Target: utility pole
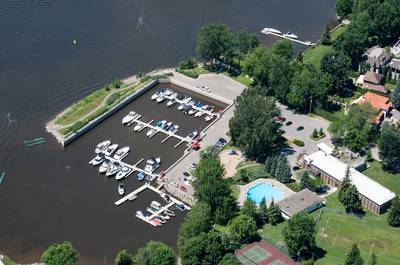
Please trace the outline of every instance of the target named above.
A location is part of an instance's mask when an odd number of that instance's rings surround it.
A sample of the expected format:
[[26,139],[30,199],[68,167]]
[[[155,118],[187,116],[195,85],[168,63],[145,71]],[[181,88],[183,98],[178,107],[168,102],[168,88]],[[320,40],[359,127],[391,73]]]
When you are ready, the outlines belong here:
[[312,105],[312,103],[313,99],[311,95],[310,99],[309,112],[310,113],[311,113]]

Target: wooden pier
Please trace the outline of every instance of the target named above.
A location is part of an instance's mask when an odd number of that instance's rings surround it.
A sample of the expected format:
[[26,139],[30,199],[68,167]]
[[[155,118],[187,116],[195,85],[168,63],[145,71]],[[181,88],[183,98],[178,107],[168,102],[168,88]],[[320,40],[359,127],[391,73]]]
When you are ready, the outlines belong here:
[[273,35],[284,39],[288,39],[288,40],[302,44],[308,46],[315,46],[316,44],[317,43],[313,43],[306,41],[300,41],[300,40],[288,37],[281,34],[279,34],[269,31],[260,31],[264,34],[269,35]]

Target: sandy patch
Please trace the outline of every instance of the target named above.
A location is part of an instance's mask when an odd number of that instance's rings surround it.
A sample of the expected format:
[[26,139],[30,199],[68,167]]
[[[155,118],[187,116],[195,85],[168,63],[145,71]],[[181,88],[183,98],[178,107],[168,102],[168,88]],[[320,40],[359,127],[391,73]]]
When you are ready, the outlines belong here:
[[234,176],[236,172],[236,168],[239,163],[245,160],[245,159],[240,151],[236,150],[237,154],[235,155],[230,155],[231,150],[230,149],[222,151],[219,155],[220,159],[225,169],[225,178],[229,178]]

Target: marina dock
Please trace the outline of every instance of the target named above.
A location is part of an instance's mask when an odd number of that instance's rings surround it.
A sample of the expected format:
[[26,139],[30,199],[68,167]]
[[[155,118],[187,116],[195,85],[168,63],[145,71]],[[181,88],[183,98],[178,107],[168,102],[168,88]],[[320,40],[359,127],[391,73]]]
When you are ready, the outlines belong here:
[[305,45],[310,46],[315,46],[316,44],[317,43],[313,43],[306,41],[300,41],[300,40],[288,37],[281,34],[279,34],[269,31],[265,31],[267,32],[262,32],[263,34],[270,35],[268,34],[272,35],[285,39]]

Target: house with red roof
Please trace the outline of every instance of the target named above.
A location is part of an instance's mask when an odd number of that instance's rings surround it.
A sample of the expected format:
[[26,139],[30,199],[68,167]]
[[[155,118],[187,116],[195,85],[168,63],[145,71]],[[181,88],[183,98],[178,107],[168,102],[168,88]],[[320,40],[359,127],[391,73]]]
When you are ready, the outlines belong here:
[[367,93],[359,97],[357,100],[353,101],[353,104],[363,104],[368,103],[374,108],[380,112],[376,118],[375,123],[379,126],[384,119],[384,118],[388,116],[389,115],[392,108],[392,103],[391,103],[389,98],[370,92],[367,92]]

